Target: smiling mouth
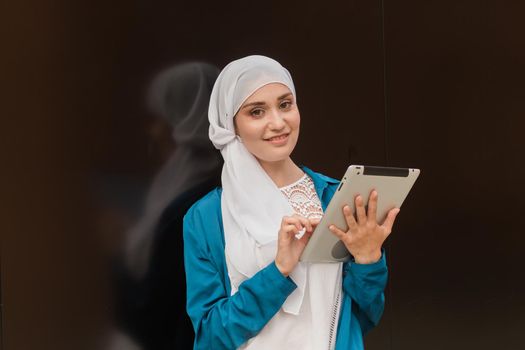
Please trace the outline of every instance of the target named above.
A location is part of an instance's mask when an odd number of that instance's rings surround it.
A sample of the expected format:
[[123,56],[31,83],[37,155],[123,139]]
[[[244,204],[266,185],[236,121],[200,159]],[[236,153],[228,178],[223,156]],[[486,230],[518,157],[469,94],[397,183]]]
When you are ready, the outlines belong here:
[[286,139],[288,137],[289,133],[285,134],[284,134],[276,136],[271,138],[265,139],[267,141],[278,141]]

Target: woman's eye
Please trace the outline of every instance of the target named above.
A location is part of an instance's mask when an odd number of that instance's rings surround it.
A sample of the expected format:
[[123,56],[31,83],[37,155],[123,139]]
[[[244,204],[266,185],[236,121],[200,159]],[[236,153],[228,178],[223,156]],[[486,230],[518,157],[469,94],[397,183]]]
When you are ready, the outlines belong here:
[[262,109],[255,109],[251,111],[250,110],[250,114],[254,117],[260,117],[264,114],[264,110]]
[[291,101],[283,101],[282,103],[281,101],[280,108],[282,109],[286,109],[290,108],[292,104]]

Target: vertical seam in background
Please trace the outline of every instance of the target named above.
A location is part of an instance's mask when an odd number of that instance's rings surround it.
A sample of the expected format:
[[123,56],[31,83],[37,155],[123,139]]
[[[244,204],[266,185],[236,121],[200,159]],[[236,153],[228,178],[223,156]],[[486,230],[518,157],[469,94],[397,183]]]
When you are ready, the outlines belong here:
[[384,153],[386,164],[390,167],[388,148],[388,105],[387,82],[387,75],[386,52],[385,27],[385,21],[384,0],[380,0],[381,4],[381,36],[382,51],[383,61],[383,89],[384,111]]
[[5,322],[4,317],[5,313],[4,296],[4,291],[3,289],[5,285],[4,280],[5,272],[4,274],[2,255],[3,257],[2,250],[2,246],[4,246],[0,244],[0,350],[5,350],[5,346],[4,341],[5,337],[4,328]]
[[[386,50],[385,27],[385,13],[384,4],[385,0],[380,0],[381,14],[381,38],[383,65],[383,82],[384,124],[384,152],[385,162],[387,166],[391,166],[389,159],[388,146],[388,101],[387,78]],[[393,350],[393,328],[394,318],[392,284],[392,245],[388,244],[389,249],[387,257],[387,264],[389,268],[390,281],[388,283],[386,292],[388,299],[386,304],[390,313],[390,318],[389,331],[390,335],[389,340],[389,349]]]

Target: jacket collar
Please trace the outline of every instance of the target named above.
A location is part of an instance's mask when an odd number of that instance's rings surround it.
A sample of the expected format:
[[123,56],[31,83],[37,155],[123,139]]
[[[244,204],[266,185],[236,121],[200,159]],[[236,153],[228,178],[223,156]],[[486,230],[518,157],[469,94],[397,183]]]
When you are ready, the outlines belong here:
[[[339,181],[319,173],[313,171],[307,167],[301,164],[300,168],[307,174],[311,177],[314,184],[314,186],[319,198],[323,201],[325,189],[330,185],[338,184]],[[322,203],[324,210],[327,203]]]

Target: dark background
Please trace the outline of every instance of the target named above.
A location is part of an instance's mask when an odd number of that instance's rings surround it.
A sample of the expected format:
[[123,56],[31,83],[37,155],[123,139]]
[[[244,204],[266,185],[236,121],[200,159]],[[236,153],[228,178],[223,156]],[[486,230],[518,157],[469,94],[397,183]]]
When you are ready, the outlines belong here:
[[0,5],[2,154],[1,277],[2,348],[6,350],[49,349],[106,349],[112,337],[113,305],[108,261],[121,249],[125,230],[131,222],[149,182],[163,162],[163,129],[154,125],[144,102],[145,88],[155,73],[169,65],[192,60],[205,61],[222,67],[229,61],[252,53],[272,56],[290,70],[295,80],[302,119],[301,139],[294,155],[295,160],[338,179],[349,163],[422,168],[422,173],[404,206],[387,246],[390,271],[386,311],[381,324],[367,337],[367,349],[520,349],[525,343],[525,282],[521,254],[523,242],[524,180],[525,44],[525,3],[514,1],[441,0],[437,1],[384,0],[255,2],[95,1],[1,1]]

